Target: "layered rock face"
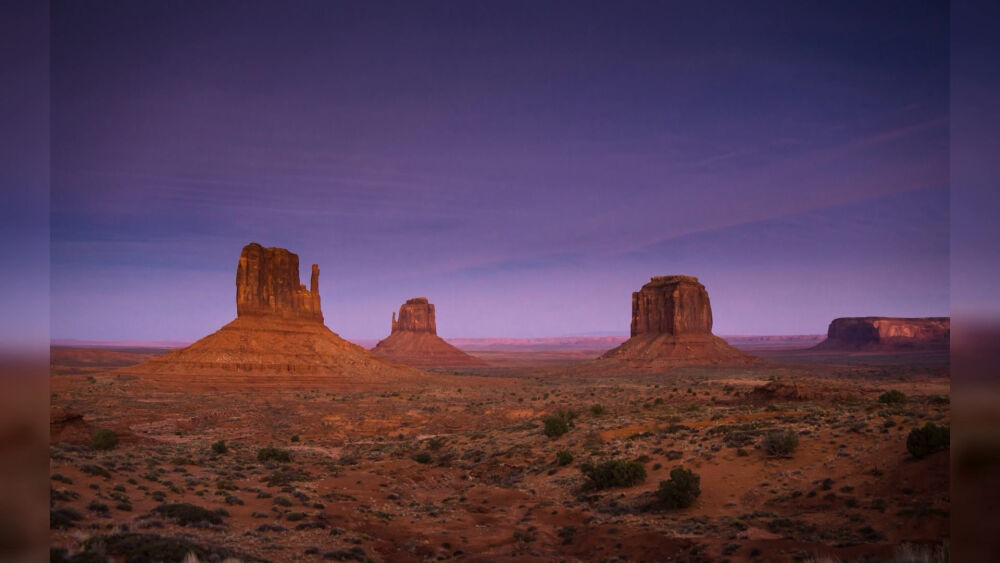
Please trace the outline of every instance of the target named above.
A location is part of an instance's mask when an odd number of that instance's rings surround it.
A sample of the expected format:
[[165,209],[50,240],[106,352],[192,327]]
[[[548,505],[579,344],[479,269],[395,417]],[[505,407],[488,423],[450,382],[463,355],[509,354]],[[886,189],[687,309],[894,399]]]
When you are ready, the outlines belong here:
[[141,364],[119,370],[126,374],[206,378],[235,375],[301,375],[343,380],[347,384],[373,384],[421,377],[418,370],[389,362],[354,344],[345,341],[323,324],[318,285],[319,267],[313,264],[310,290],[299,284],[298,256],[282,248],[266,248],[252,242],[243,249],[236,270],[237,318],[213,333],[182,349],[175,350]]
[[285,318],[296,318],[323,321],[318,285],[319,269],[317,264],[312,265],[311,285],[309,289],[299,283],[299,263],[297,255],[281,248],[265,248],[256,242],[243,247],[237,268],[236,285],[237,316],[252,315],[273,315]]
[[697,278],[690,276],[675,275],[654,277],[637,292],[632,294],[632,310],[631,337],[643,334],[711,334],[712,324],[711,308],[707,291]]
[[424,332],[436,335],[436,322],[434,305],[428,302],[427,297],[418,297],[407,300],[400,308],[398,320],[394,311],[391,328],[391,334],[398,331],[409,332]]
[[444,367],[482,365],[482,361],[460,350],[437,336],[436,329],[435,307],[424,296],[407,300],[400,308],[398,318],[393,312],[390,336],[379,342],[371,351],[378,355],[411,366],[435,366]]
[[691,276],[674,275],[654,277],[637,292],[632,295],[631,339],[604,354],[601,359],[612,359],[651,364],[711,364],[715,363],[740,364],[755,361],[754,357],[739,351],[711,333],[713,323],[711,307],[707,291],[697,278]]
[[827,339],[814,348],[821,350],[846,349],[894,349],[917,348],[937,348],[948,347],[950,339],[950,317],[905,318],[883,317],[849,317],[835,319],[829,325]]

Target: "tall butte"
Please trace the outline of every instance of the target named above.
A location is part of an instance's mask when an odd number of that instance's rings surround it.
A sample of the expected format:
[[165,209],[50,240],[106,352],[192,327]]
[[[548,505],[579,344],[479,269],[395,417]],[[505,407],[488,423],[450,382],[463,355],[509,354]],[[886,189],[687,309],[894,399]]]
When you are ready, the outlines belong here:
[[712,333],[713,318],[708,293],[696,277],[680,275],[654,277],[637,292],[632,293],[631,339],[604,354],[600,359],[611,359],[640,364],[742,364],[753,362],[757,359],[740,351]]
[[353,382],[382,381],[388,378],[411,377],[420,373],[416,370],[389,362],[354,344],[347,342],[324,325],[319,290],[319,266],[313,264],[309,289],[299,283],[299,261],[297,255],[283,248],[267,248],[252,242],[243,248],[236,271],[236,296],[237,318],[213,333],[184,348],[173,351],[134,367],[124,368],[122,372],[141,375],[196,375],[255,374],[270,375],[293,374],[340,377]]
[[400,308],[398,320],[395,311],[392,316],[391,333],[387,338],[379,342],[372,350],[375,354],[406,364],[416,366],[437,366],[441,367],[482,365],[484,362],[458,349],[438,336],[436,330],[435,306],[425,297],[418,297],[407,300]]

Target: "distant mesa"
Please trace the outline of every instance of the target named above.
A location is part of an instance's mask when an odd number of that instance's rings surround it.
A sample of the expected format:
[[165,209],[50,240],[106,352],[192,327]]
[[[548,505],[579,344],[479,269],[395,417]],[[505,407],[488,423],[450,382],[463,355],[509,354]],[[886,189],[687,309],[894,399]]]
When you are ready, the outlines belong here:
[[635,363],[670,364],[743,364],[758,361],[755,357],[739,351],[712,333],[713,318],[708,293],[696,277],[680,275],[654,277],[637,292],[632,293],[632,315],[630,339],[604,354],[600,359],[617,359]]
[[829,326],[826,340],[815,346],[812,350],[857,350],[861,351],[870,350],[941,349],[948,348],[950,341],[950,317],[899,318],[895,317],[847,317],[834,319]]
[[407,300],[400,308],[397,319],[395,311],[392,316],[390,335],[375,346],[372,350],[375,354],[404,364],[425,367],[430,366],[445,367],[482,365],[484,362],[460,350],[439,337],[436,330],[435,306],[425,297],[418,297]]
[[142,375],[191,375],[263,374],[270,375],[293,374],[341,377],[352,382],[381,381],[391,378],[416,376],[420,371],[387,361],[356,345],[345,341],[324,325],[319,292],[319,267],[313,264],[309,289],[299,283],[298,256],[283,248],[266,248],[255,242],[243,247],[236,271],[236,294],[237,318],[213,333],[184,348],[174,350],[138,365],[118,370],[123,373]]

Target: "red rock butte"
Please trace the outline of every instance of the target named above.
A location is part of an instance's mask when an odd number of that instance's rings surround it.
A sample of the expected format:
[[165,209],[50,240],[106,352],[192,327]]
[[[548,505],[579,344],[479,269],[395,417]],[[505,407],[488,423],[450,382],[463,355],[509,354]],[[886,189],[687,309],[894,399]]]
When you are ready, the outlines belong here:
[[905,318],[891,317],[847,317],[834,319],[829,325],[827,339],[815,346],[813,350],[891,350],[914,349],[935,349],[948,348],[950,341],[950,317]]
[[415,366],[435,366],[442,367],[482,365],[484,362],[464,352],[437,336],[435,308],[424,296],[407,300],[400,308],[398,318],[393,312],[390,336],[379,342],[372,350],[375,354],[402,363]]
[[604,354],[600,359],[610,359],[642,364],[742,364],[753,362],[757,359],[736,349],[712,333],[713,318],[708,293],[696,277],[680,275],[654,277],[637,292],[632,293],[631,339]]
[[291,374],[339,377],[351,382],[374,382],[401,377],[411,378],[421,373],[413,368],[395,364],[341,338],[323,323],[319,292],[319,267],[313,264],[309,290],[299,283],[298,256],[282,248],[265,248],[255,242],[243,247],[236,271],[236,294],[237,318],[213,333],[184,348],[176,350],[133,367],[124,368],[119,372],[138,375],[208,376],[235,374],[253,374],[272,375]]

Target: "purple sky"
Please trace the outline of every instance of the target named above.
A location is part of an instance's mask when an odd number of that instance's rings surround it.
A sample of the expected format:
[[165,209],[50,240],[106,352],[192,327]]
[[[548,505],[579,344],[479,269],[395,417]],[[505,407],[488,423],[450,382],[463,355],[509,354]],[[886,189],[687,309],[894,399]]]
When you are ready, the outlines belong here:
[[346,337],[371,338],[388,335],[390,314],[408,297],[425,295],[437,304],[439,332],[445,336],[551,336],[628,332],[630,294],[653,275],[681,273],[699,276],[711,294],[717,334],[819,333],[834,316],[949,314],[948,10],[944,1],[867,6],[737,3],[442,3],[268,3],[101,3],[55,2],[52,8],[51,333],[54,338],[191,340],[207,334],[235,316],[234,277],[239,250],[250,240],[298,252],[304,269],[318,261],[326,324]]

